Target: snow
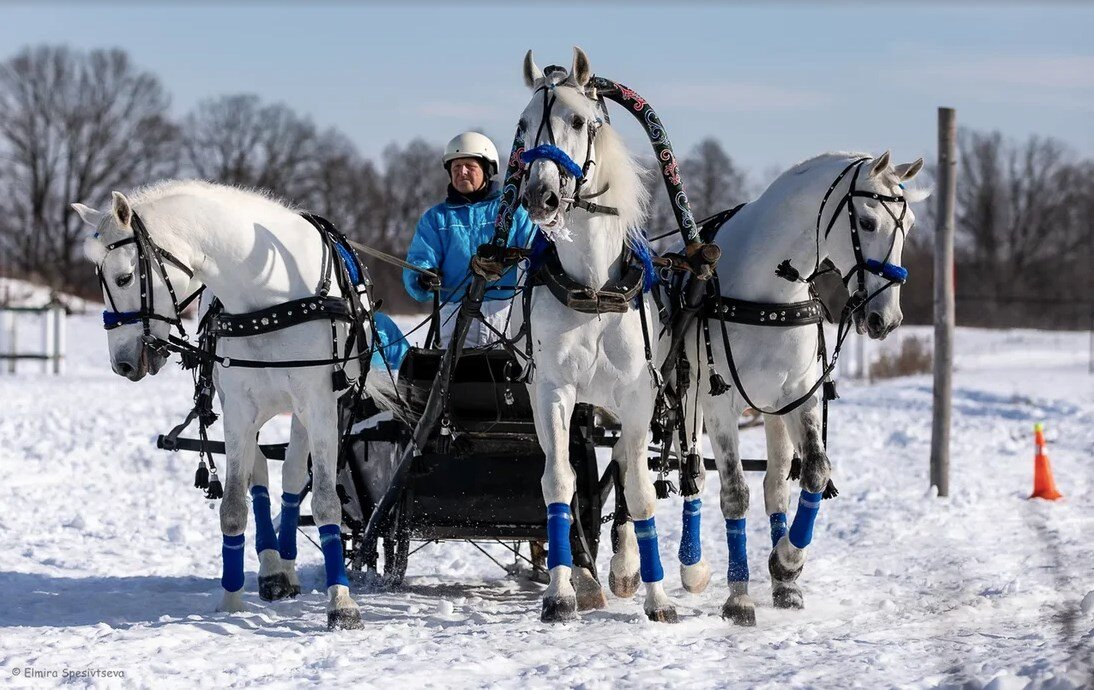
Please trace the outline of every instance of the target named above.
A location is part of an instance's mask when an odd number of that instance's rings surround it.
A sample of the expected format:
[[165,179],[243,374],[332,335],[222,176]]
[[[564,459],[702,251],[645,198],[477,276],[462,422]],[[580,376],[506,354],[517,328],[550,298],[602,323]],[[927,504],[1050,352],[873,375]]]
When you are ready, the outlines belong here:
[[[802,579],[807,608],[793,613],[772,608],[766,564],[769,546],[760,475],[750,475],[749,554],[758,627],[737,629],[720,618],[727,553],[714,473],[710,475],[703,503],[703,548],[717,575],[706,593],[691,596],[681,589],[674,558],[680,530],[680,499],[661,501],[657,515],[668,590],[682,614],[679,625],[652,624],[642,616],[640,600],[609,599],[608,608],[561,627],[538,622],[540,585],[506,574],[466,543],[429,545],[412,556],[406,587],[386,592],[353,587],[367,625],[361,631],[326,632],[321,554],[301,539],[299,566],[304,593],[294,601],[263,603],[257,595],[253,529],[248,530],[246,613],[214,613],[219,596],[220,540],[216,507],[192,487],[194,457],[155,450],[154,438],[181,420],[191,403],[190,375],[173,366],[135,385],[111,373],[101,324],[95,312],[68,318],[68,373],[60,377],[41,375],[33,363],[0,377],[0,679],[14,687],[113,687],[241,685],[296,687],[308,682],[351,687],[620,687],[682,685],[693,687],[884,687],[1081,688],[1094,684],[1094,468],[1094,377],[1088,371],[1088,333],[959,329],[956,340],[951,496],[939,499],[928,489],[932,388],[929,374],[868,384],[843,380],[831,413],[830,451],[841,496],[823,505]],[[1045,422],[1050,459],[1064,501],[1027,501],[1032,482],[1033,423]],[[742,431],[743,456],[763,457],[763,431]],[[262,440],[279,440],[288,425],[279,418]],[[606,573],[610,549],[605,531],[598,567]],[[901,335],[930,336],[930,328],[904,328]],[[280,491],[276,462],[272,491]]]

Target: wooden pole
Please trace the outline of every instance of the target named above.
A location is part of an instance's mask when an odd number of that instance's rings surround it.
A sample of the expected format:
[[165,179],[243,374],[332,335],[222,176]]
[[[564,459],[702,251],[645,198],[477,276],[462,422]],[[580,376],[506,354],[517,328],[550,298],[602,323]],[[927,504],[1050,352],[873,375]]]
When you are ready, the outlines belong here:
[[953,108],[938,108],[938,207],[934,262],[934,372],[932,437],[930,461],[930,482],[941,498],[949,495],[950,436],[952,401],[953,342],[955,323],[954,277],[954,252],[956,185],[956,116]]

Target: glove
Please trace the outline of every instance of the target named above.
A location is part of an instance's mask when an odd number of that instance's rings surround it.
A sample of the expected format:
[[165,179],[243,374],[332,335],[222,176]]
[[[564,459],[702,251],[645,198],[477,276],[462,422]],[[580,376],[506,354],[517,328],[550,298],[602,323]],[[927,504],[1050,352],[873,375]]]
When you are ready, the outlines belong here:
[[435,269],[428,269],[435,275],[427,275],[420,272],[417,276],[417,282],[422,289],[429,291],[436,291],[440,290],[442,286],[442,282],[439,276],[437,275],[438,271]]

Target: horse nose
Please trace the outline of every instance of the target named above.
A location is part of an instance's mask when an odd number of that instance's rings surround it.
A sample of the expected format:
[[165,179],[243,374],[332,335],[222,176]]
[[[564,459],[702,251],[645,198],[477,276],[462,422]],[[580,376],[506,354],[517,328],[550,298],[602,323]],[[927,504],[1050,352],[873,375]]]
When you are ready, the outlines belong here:
[[556,211],[560,205],[560,196],[554,191],[544,182],[543,182],[526,191],[524,198],[524,205],[530,210],[542,211],[548,213]]
[[875,337],[880,337],[886,331],[884,321],[881,315],[876,312],[871,312],[867,318],[867,327],[869,334]]
[[118,362],[116,366],[118,373],[123,376],[129,376],[135,369],[133,365],[127,362]]
[[558,209],[560,204],[560,198],[554,191],[550,191],[543,197],[543,201],[542,203],[545,210],[554,211]]

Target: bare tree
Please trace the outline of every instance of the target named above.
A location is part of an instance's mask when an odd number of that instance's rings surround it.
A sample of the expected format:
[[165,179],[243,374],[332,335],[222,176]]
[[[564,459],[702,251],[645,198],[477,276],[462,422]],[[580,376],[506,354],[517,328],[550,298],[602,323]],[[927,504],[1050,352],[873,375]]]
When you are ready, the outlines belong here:
[[78,244],[84,231],[69,203],[77,200],[93,204],[105,203],[111,190],[133,187],[173,173],[177,158],[178,130],[167,118],[169,99],[157,78],[133,65],[126,53],[118,49],[80,52],[63,47],[41,46],[26,49],[0,65],[0,232],[0,252],[8,256],[15,271],[39,279],[57,289],[86,288],[93,275],[78,256]]
[[209,180],[231,185],[264,189],[293,201],[308,196],[310,182],[317,173],[321,154],[321,138],[311,120],[300,116],[284,104],[264,104],[255,95],[229,95],[203,101],[184,119],[183,136],[186,163],[191,173]]
[[732,207],[747,200],[746,180],[744,174],[737,167],[715,138],[706,138],[699,142],[688,156],[682,161],[681,170],[686,183],[686,188],[696,221]]

